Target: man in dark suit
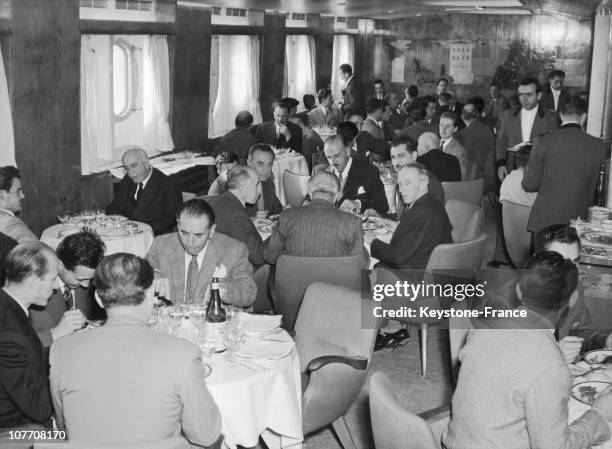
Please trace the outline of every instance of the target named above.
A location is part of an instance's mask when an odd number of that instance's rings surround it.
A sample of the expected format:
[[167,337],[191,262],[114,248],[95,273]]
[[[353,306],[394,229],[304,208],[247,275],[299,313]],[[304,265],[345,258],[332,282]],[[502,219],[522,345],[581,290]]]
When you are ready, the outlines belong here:
[[361,130],[367,132],[374,137],[381,140],[384,140],[384,134],[383,130],[379,124],[382,120],[385,104],[382,100],[378,100],[374,98],[371,98],[367,100],[365,107],[367,116],[363,122]]
[[352,147],[346,146],[342,136],[336,135],[328,138],[325,143],[324,151],[330,165],[330,169],[340,180],[342,195],[338,203],[341,210],[358,211],[366,216],[373,215],[372,210],[381,215],[387,214],[388,204],[385,192],[378,169],[374,166],[365,162],[350,157]]
[[387,100],[389,104],[391,115],[387,123],[392,127],[394,137],[398,135],[402,129],[404,129],[406,122],[409,117],[405,112],[399,105],[399,99],[397,93],[392,92],[387,95]]
[[507,173],[515,168],[514,153],[508,149],[525,142],[532,142],[535,138],[558,128],[557,116],[552,112],[545,110],[543,106],[539,104],[542,95],[540,82],[535,78],[525,77],[520,82],[518,89],[519,100],[522,106],[504,111],[500,117],[496,140],[496,160],[498,179],[503,180]]
[[343,122],[338,125],[337,133],[343,136],[346,145],[352,148],[351,156],[356,159],[366,161],[380,161],[389,160],[389,143],[382,139],[375,138],[369,132],[362,130],[363,117],[360,113],[354,112],[347,113],[347,122]]
[[387,98],[387,94],[385,91],[384,86],[384,82],[380,79],[376,79],[373,84],[373,90],[374,98],[378,100],[386,100]]
[[333,173],[325,172],[319,172],[310,179],[308,191],[312,202],[306,206],[288,209],[280,215],[278,225],[274,230],[269,240],[265,253],[265,258],[268,263],[275,264],[278,257],[282,254],[286,254],[298,256],[327,257],[358,255],[364,255],[362,223],[358,216],[336,209],[334,204],[340,193],[340,183]]
[[461,143],[466,150],[468,159],[477,163],[476,179],[484,177],[485,163],[495,147],[495,137],[489,126],[478,120],[479,114],[474,104],[468,101],[461,113],[461,118],[467,126],[455,135],[456,139]]
[[586,111],[586,102],[576,97],[571,97],[564,103],[561,113],[563,123],[560,129],[535,139],[522,182],[523,188],[527,191],[539,191],[528,221],[528,231],[537,232],[550,224],[566,224],[571,219],[580,216],[585,217],[587,208],[592,204],[600,164],[605,161],[605,148],[602,141],[584,132],[579,124],[582,116]]
[[489,125],[491,129],[495,129],[499,118],[504,111],[510,108],[510,103],[500,92],[500,84],[494,81],[490,86],[490,99],[485,112],[485,122]]
[[291,108],[289,104],[281,102],[276,102],[273,107],[273,112],[274,120],[261,123],[255,130],[255,138],[258,143],[264,143],[279,148],[289,148],[301,154],[302,150],[302,132],[299,126],[289,122]]
[[[427,188],[429,181],[427,168],[419,164],[409,164],[400,170],[398,177],[398,182],[403,201],[408,206],[405,210],[389,244],[377,239],[371,240],[371,256],[379,260],[377,267],[383,267],[401,269],[424,269],[434,248],[438,245],[452,242],[451,231],[452,227],[443,204],[428,193]],[[368,239],[373,237],[366,237],[366,244]]]
[[438,126],[437,122],[429,123],[425,120],[425,115],[423,109],[414,109],[410,111],[410,124],[400,131],[400,136],[407,137],[416,142],[423,133],[430,132],[437,134],[438,130]]
[[249,216],[253,217],[259,212],[265,212],[265,215],[272,215],[280,213],[283,207],[275,192],[275,182],[272,170],[275,157],[274,152],[270,146],[266,144],[257,144],[250,148],[248,157],[247,164],[255,169],[260,183],[261,192],[255,204],[246,205]]
[[218,231],[244,243],[247,247],[249,260],[256,270],[265,264],[264,255],[266,244],[262,239],[244,205],[256,203],[258,198],[258,187],[260,183],[256,170],[252,167],[239,165],[233,168],[228,175],[228,191],[220,195],[211,197],[207,199],[215,214],[216,227]]
[[34,304],[44,307],[53,291],[58,273],[58,260],[54,252],[47,246],[39,243],[24,243],[17,246],[7,255],[5,267],[6,275],[6,284],[0,293],[0,447],[4,447],[8,440],[7,429],[42,430],[50,426],[53,409],[49,388],[48,369],[48,362],[44,348],[28,319],[28,308]]
[[83,329],[86,319],[92,320],[106,318],[106,313],[95,301],[90,283],[98,264],[104,256],[105,246],[101,239],[95,234],[87,231],[83,231],[66,237],[60,242],[56,251],[59,259],[59,288],[55,290],[45,307],[32,306],[30,310],[30,318],[32,325],[45,347],[49,347],[56,340],[77,330]]
[[5,278],[4,269],[4,258],[18,243],[17,241],[3,233],[0,232],[0,288],[4,285]]
[[562,110],[563,105],[570,96],[567,90],[563,86],[565,74],[562,70],[553,70],[549,73],[548,82],[543,88],[542,97],[540,102],[543,108],[556,113]]
[[214,150],[216,156],[224,152],[229,153],[235,153],[242,164],[246,163],[249,148],[255,144],[256,140],[250,130],[253,123],[253,117],[251,113],[247,111],[241,111],[236,115],[235,122],[236,128],[230,131],[220,139]]
[[124,152],[122,159],[123,165],[127,173],[116,188],[116,192],[112,202],[107,208],[106,213],[123,215],[129,219],[146,223],[151,226],[155,235],[171,232],[175,224],[175,215],[182,202],[181,193],[170,178],[157,169],[152,168],[145,150],[134,148]]
[[456,182],[461,181],[461,173],[459,161],[455,156],[445,153],[439,149],[439,139],[437,135],[431,132],[426,132],[419,137],[417,146],[418,156],[417,162],[421,163],[438,178],[440,182]]
[[342,64],[339,68],[339,77],[346,87],[343,90],[343,103],[342,110],[346,113],[349,111],[358,111],[363,114],[365,101],[362,83],[361,82],[358,77],[354,76],[352,67],[348,64]]

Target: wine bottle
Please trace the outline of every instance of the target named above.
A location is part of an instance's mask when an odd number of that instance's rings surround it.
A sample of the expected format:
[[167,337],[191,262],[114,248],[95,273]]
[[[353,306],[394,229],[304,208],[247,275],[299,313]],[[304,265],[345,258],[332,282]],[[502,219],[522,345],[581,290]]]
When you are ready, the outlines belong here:
[[600,165],[600,169],[594,197],[594,204],[597,206],[606,206],[606,188],[605,181],[606,169],[606,165],[607,164],[603,163]]
[[218,278],[213,278],[212,280],[210,296],[207,308],[205,317],[205,321],[211,323],[222,323],[226,321],[226,312],[222,305],[219,290]]

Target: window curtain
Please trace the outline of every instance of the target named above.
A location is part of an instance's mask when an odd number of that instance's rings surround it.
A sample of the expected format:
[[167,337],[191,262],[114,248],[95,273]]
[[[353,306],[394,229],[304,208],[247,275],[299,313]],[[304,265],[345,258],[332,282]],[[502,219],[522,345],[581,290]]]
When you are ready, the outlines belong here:
[[260,84],[260,45],[258,36],[249,36],[248,49],[248,61],[247,66],[252,68],[250,79],[247,85],[248,90],[249,106],[248,110],[253,116],[253,123],[257,124],[262,122],[262,117],[259,100]]
[[209,102],[209,118],[208,122],[209,130],[209,135],[214,135],[215,131],[214,110],[219,88],[219,40],[220,36],[214,34],[211,41],[211,60],[210,79]]
[[11,165],[16,166],[15,157],[14,131],[13,127],[12,116],[8,86],[2,54],[0,50],[0,149],[0,166]]
[[347,35],[335,35],[333,45],[333,57],[331,80],[331,85],[332,93],[335,99],[339,99],[342,98],[342,89],[344,87],[338,78],[338,70],[340,65],[345,64],[350,64],[354,68],[354,40],[353,36]]
[[167,36],[146,36],[144,40],[143,59],[144,103],[143,101],[145,147],[147,151],[170,151],[174,149],[174,145],[169,124],[170,92],[169,79],[169,57],[167,41]]
[[[314,37],[305,35],[289,35],[286,39],[285,65],[286,75],[283,89],[283,93],[288,97],[294,98],[302,103],[304,94],[312,94],[316,96],[316,54]],[[298,109],[303,109],[303,106]]]

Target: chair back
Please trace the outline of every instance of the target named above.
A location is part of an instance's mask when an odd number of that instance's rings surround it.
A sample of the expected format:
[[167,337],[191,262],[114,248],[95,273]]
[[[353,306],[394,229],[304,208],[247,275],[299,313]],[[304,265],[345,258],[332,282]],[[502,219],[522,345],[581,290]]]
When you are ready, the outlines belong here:
[[[366,314],[372,301],[362,299],[360,290],[336,285],[326,282],[314,282],[307,289],[295,325],[295,342],[301,365],[301,371],[305,372],[310,361],[320,356],[337,355],[351,357],[362,357],[371,362],[376,332],[375,320],[363,323],[361,314]],[[345,414],[360,392],[367,376],[367,370],[358,370],[341,363],[332,363],[314,372],[304,392],[303,399],[303,430],[305,435],[329,424]]]
[[47,443],[36,443],[33,445],[33,449],[57,449],[61,447],[63,449],[187,449],[192,448],[191,444],[184,438],[180,437],[176,437],[160,441],[132,443],[92,443],[67,441],[67,442],[60,444],[51,442]]
[[437,440],[428,422],[415,414],[405,409],[399,404],[394,391],[394,387],[387,376],[381,372],[375,372],[370,379],[369,386],[369,398],[371,425],[376,449],[441,449],[441,443]]
[[473,239],[479,235],[483,224],[483,217],[482,208],[470,203],[461,200],[451,199],[445,203],[445,208],[452,226],[452,234],[453,242],[459,243]]
[[285,170],[282,175],[283,179],[283,183],[286,201],[292,207],[301,207],[308,192],[308,184],[311,176],[306,175],[306,176],[294,173],[289,170]]
[[289,331],[293,330],[305,291],[310,284],[317,281],[325,281],[357,290],[361,289],[361,277],[364,260],[362,255],[335,257],[309,257],[282,255],[277,259],[275,282],[275,299],[274,303],[276,312],[283,315],[283,326]]
[[476,162],[472,160],[467,160],[465,166],[466,164],[466,176],[465,181],[471,181],[476,179],[477,171],[478,166]]
[[522,268],[529,256],[531,245],[531,235],[527,228],[528,219],[531,212],[531,207],[518,204],[504,200],[502,203],[502,216],[504,239],[508,255],[516,268]]
[[451,199],[455,199],[467,202],[480,207],[483,195],[484,183],[482,178],[479,179],[459,182],[442,182],[442,186],[445,194],[445,201],[449,201]]
[[435,270],[448,270],[477,271],[481,267],[487,236],[483,233],[477,237],[468,241],[459,243],[441,244],[436,246],[431,254],[426,267],[426,272],[432,272]]

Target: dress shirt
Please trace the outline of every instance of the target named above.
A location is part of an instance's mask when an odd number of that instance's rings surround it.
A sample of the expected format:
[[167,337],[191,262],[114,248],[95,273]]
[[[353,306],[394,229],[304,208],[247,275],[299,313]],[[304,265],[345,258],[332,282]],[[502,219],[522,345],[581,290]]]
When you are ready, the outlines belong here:
[[[147,177],[139,184],[136,185],[142,185],[142,189],[143,191],[153,172],[153,170],[151,170],[151,171]],[[135,200],[138,199],[138,195],[142,192],[139,191],[139,187],[137,187],[133,197]]]
[[6,209],[0,208],[0,211],[6,212],[8,214],[12,216],[15,216],[14,212],[11,211]]
[[343,171],[341,172],[340,172],[334,168],[332,170],[335,175],[341,180],[341,186],[340,191],[342,192],[352,164],[352,158],[349,158],[349,159]]
[[73,304],[77,304],[75,303],[74,290],[69,287],[62,281],[61,277],[58,276],[58,281],[59,287],[63,297],[65,298],[64,293],[65,290],[68,289],[70,293],[72,298]]
[[561,92],[561,90],[556,90],[551,87],[551,91],[554,99],[554,107],[556,112],[558,109],[559,103],[559,99]]
[[[184,252],[185,270],[185,291],[186,293],[187,280],[190,262],[191,262],[192,256],[186,252]],[[198,268],[198,272],[201,268],[201,267],[208,245],[208,241],[205,246],[196,257]]]
[[537,106],[530,110],[526,110],[522,108],[520,113],[521,119],[522,142],[530,142],[531,132],[536,116],[538,112],[538,108]]
[[319,105],[319,107],[321,110],[325,118],[326,116],[327,118],[327,116],[329,112],[327,108],[323,105]]

